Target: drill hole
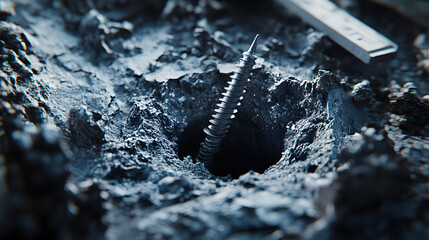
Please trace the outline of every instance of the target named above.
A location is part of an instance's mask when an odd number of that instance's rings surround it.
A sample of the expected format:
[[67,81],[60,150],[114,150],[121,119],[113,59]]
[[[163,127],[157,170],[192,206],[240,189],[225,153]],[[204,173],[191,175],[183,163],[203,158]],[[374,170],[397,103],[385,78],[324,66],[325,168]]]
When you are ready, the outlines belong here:
[[[222,142],[220,150],[214,157],[209,169],[210,172],[218,176],[225,176],[229,174],[235,179],[251,170],[262,173],[270,167],[278,162],[281,156],[282,148],[282,139],[275,139],[271,136],[263,131],[261,131],[263,125],[252,122],[250,116],[244,113],[239,112],[234,120],[228,133]],[[199,118],[191,121],[178,138],[179,154],[179,158],[183,158],[190,155],[195,160],[199,152],[200,143],[206,138],[202,128],[207,127],[208,119]]]

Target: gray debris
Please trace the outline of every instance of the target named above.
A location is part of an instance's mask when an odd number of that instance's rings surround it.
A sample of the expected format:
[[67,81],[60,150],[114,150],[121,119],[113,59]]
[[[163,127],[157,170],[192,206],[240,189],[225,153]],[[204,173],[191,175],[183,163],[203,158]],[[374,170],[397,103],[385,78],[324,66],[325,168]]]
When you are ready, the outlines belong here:
[[[20,1],[13,16],[0,24],[13,27],[4,32],[0,48],[2,59],[0,73],[0,131],[2,175],[9,181],[0,181],[1,208],[0,225],[11,231],[0,231],[0,238],[11,239],[207,239],[319,239],[354,238],[359,239],[396,238],[411,239],[428,238],[428,156],[429,144],[427,122],[429,88],[426,77],[418,75],[412,50],[413,35],[419,28],[397,17],[393,12],[364,1],[353,1],[354,13],[365,15],[366,21],[402,46],[396,60],[369,67],[361,63],[290,13],[284,12],[271,1],[194,1],[80,0],[74,1],[53,0],[49,1]],[[211,112],[234,70],[239,53],[246,50],[256,33],[261,34],[260,49],[241,105],[220,153],[222,160],[211,173],[195,159]],[[126,20],[133,25],[132,31],[124,25]],[[60,129],[59,136],[47,125]],[[103,42],[110,48],[110,55],[103,46]]]

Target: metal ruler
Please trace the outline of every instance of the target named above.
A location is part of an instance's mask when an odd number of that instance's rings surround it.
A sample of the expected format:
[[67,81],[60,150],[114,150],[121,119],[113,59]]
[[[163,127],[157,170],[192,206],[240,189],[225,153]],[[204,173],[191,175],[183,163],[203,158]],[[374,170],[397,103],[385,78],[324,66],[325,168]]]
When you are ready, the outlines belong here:
[[340,8],[330,1],[326,0],[276,0],[281,4],[295,13],[303,20],[324,33],[335,42],[351,53],[365,63],[369,64],[392,59],[396,56],[398,48],[396,44],[373,29],[352,16],[344,10]]

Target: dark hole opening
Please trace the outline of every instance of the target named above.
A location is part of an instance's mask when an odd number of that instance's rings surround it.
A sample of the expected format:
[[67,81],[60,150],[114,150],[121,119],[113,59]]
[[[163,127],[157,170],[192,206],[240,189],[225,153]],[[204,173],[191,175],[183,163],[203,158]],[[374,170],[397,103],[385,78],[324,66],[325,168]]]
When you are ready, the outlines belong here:
[[314,173],[318,167],[318,165],[312,165],[308,166],[308,173]]
[[[263,130],[262,125],[252,122],[250,116],[244,113],[238,113],[231,126],[228,133],[222,142],[220,150],[214,157],[213,161],[210,165],[209,170],[212,174],[219,176],[225,176],[229,174],[235,179],[251,170],[262,173],[270,167],[278,162],[281,156],[282,148],[282,140],[275,140],[272,135]],[[178,138],[179,154],[179,158],[183,159],[185,157],[190,156],[195,160],[197,157],[200,145],[205,137],[203,130],[208,124],[208,118],[194,118],[187,126]]]

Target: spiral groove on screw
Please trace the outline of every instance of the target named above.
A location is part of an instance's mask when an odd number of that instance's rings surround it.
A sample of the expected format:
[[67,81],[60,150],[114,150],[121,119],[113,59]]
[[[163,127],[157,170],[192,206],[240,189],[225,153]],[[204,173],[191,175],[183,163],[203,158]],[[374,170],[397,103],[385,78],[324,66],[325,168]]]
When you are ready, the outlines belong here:
[[257,40],[259,35],[256,36],[248,51],[244,52],[239,64],[236,66],[239,68],[231,78],[231,81],[228,82],[229,86],[225,88],[226,92],[222,93],[223,97],[217,105],[219,107],[214,110],[215,114],[212,115],[212,119],[208,122],[212,123],[208,127],[204,129],[206,136],[205,140],[201,144],[198,155],[198,160],[209,165],[213,157],[220,149],[220,145],[223,139],[229,131],[230,125],[237,112],[237,107],[240,106],[240,102],[243,98],[244,88],[256,59],[255,52],[256,52]]

